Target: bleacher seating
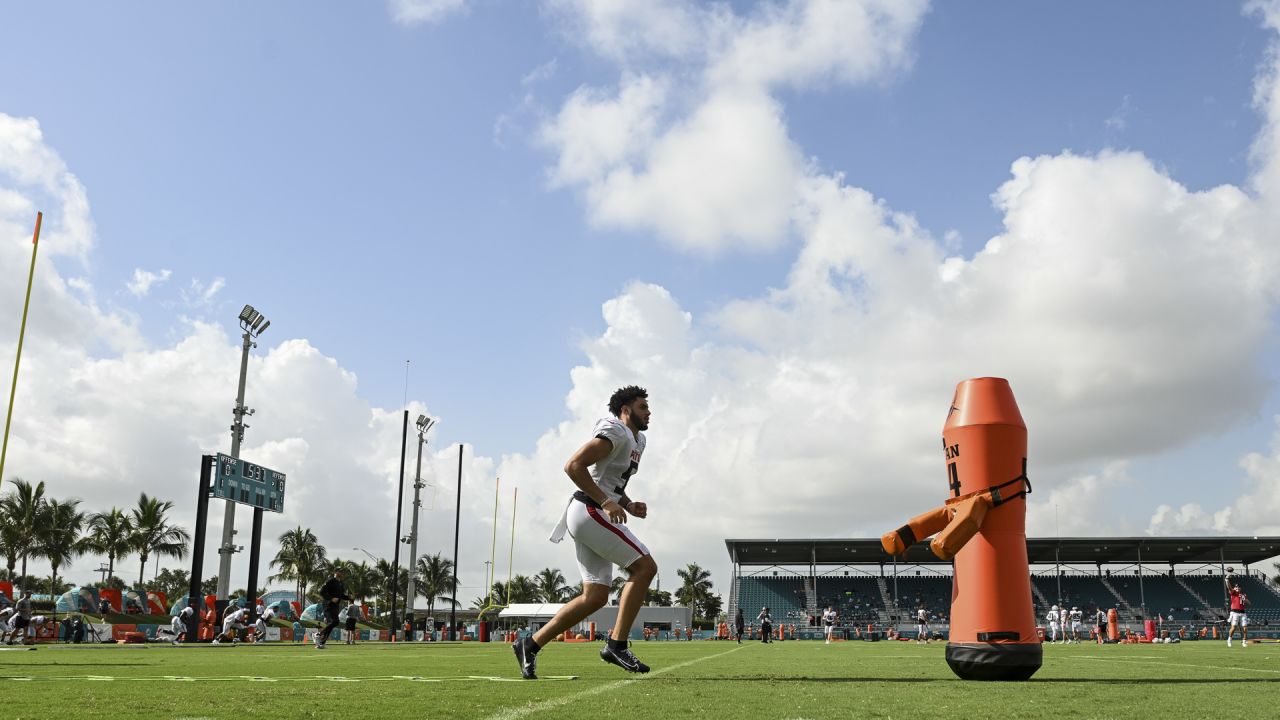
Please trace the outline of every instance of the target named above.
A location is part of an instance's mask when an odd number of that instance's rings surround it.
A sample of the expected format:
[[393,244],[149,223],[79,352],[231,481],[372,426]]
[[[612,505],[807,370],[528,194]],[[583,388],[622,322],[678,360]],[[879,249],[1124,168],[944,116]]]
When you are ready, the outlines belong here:
[[[903,575],[896,578],[898,607],[900,622],[914,622],[917,616],[916,611],[923,606],[930,614],[931,622],[945,622],[949,614],[951,601],[952,579],[948,576],[909,576]],[[892,596],[894,586],[894,578],[886,578]]]
[[1251,576],[1239,576],[1238,580],[1242,591],[1247,597],[1250,603],[1247,613],[1252,626],[1267,626],[1280,624],[1280,598],[1268,588],[1264,586],[1263,581]]
[[807,624],[808,615],[805,609],[806,602],[804,579],[798,576],[742,576],[740,581],[738,602],[748,623],[752,624],[762,607],[769,607],[774,623]]
[[[1032,580],[1036,587],[1049,603],[1068,608],[1079,607],[1082,612],[1093,613],[1099,607],[1108,609],[1116,605],[1115,598],[1098,577],[1085,575],[1063,575],[1060,579],[1051,575],[1032,576]],[[1041,608],[1037,603],[1037,616],[1043,616],[1048,608]]]
[[[821,575],[816,578],[816,616],[810,617],[806,604],[806,580],[798,575],[768,576],[742,576],[738,600],[750,624],[762,606],[770,606],[775,623],[810,624],[830,605],[836,607],[844,625],[879,624],[886,610],[877,576],[865,574],[846,575]],[[1131,607],[1132,615],[1122,612],[1121,623],[1136,622],[1142,611],[1142,599],[1151,618],[1173,616],[1176,625],[1197,625],[1225,616],[1225,598],[1221,575],[1212,573],[1187,575],[1143,574],[1140,587],[1138,576],[1130,571],[1107,575],[1106,579]],[[1057,579],[1051,573],[1031,576],[1031,582],[1048,603],[1066,608],[1079,607],[1089,624],[1098,606],[1104,611],[1117,606],[1117,600],[1101,578],[1093,575],[1064,575]],[[914,623],[915,611],[922,606],[929,610],[932,622],[946,622],[949,616],[952,584],[950,576],[924,575],[901,575],[897,577],[898,623]],[[1249,615],[1252,628],[1280,626],[1280,597],[1268,588],[1260,577],[1237,575],[1251,602]],[[883,577],[889,598],[894,595],[894,577]],[[1041,621],[1048,609],[1036,599],[1036,617]],[[1206,600],[1206,608],[1182,583]]]
[[819,576],[816,585],[819,614],[828,606],[834,606],[839,614],[843,624],[861,625],[879,622],[879,611],[885,609],[876,577],[865,575],[854,576]]

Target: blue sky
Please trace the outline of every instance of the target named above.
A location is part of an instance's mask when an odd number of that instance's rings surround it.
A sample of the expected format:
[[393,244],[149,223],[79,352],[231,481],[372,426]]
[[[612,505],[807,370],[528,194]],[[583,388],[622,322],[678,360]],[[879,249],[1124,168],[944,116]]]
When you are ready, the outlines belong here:
[[[190,320],[219,324],[230,335],[240,306],[251,302],[273,321],[259,353],[298,338],[358,378],[357,396],[368,407],[396,412],[404,399],[404,360],[411,359],[409,397],[443,418],[433,442],[440,447],[465,441],[482,461],[476,472],[532,466],[553,476],[560,443],[572,444],[572,424],[603,408],[603,387],[632,381],[663,385],[640,368],[676,375],[691,368],[726,381],[747,377],[741,369],[635,366],[627,377],[600,357],[611,333],[626,325],[602,318],[602,303],[634,299],[638,308],[668,303],[658,295],[634,294],[632,282],[652,283],[693,318],[683,350],[710,346],[716,355],[761,352],[784,365],[793,354],[818,367],[839,353],[808,355],[803,338],[793,353],[745,330],[738,304],[802,305],[798,272],[810,239],[802,223],[789,222],[762,243],[735,243],[731,229],[709,250],[644,219],[601,219],[600,177],[555,176],[557,166],[572,151],[572,140],[547,140],[575,96],[607,103],[638,77],[657,78],[664,89],[654,137],[625,161],[607,160],[607,168],[656,166],[655,154],[665,133],[719,94],[711,80],[720,51],[664,50],[659,33],[616,55],[581,29],[592,21],[588,1],[473,2],[432,22],[397,23],[391,4],[224,3],[205,5],[4,2],[0,113],[35,119],[44,138],[86,190],[94,224],[92,252],[48,260],[65,277],[86,277],[102,310],[135,321],[148,352],[162,352],[192,335]],[[992,201],[1018,159],[1133,153],[1194,194],[1220,185],[1248,188],[1259,165],[1249,154],[1266,126],[1266,111],[1254,105],[1255,80],[1265,76],[1273,32],[1229,2],[936,3],[905,24],[903,51],[853,78],[803,74],[772,81],[764,91],[808,178],[841,178],[842,187],[866,190],[887,212],[907,213],[939,255],[975,260],[992,237],[1005,232],[1006,210]],[[1203,474],[1228,476],[1231,497],[1248,491],[1240,458],[1266,452],[1279,408],[1272,370],[1249,375],[1268,383],[1262,394],[1164,443],[1146,440],[1053,465],[1064,482],[1102,475],[1117,461],[1126,479],[1107,492],[1135,508],[1103,519],[1116,531],[1140,532],[1163,501],[1174,506],[1231,500],[1205,490]],[[1274,304],[1259,305],[1268,326],[1250,335],[1238,366],[1258,368],[1275,359]],[[804,7],[808,2],[722,5],[735,19],[765,22],[768,7]],[[125,289],[136,270],[171,272],[140,298]],[[840,333],[806,314],[790,316],[811,338]],[[271,388],[251,384],[250,405],[271,413]],[[870,271],[839,286],[857,298],[863,285],[876,286]],[[661,2],[650,7],[708,13],[709,4]],[[107,340],[92,344],[89,356],[108,360],[120,354]],[[824,393],[854,387],[838,382],[812,398],[811,416],[824,413]],[[938,384],[949,388],[969,365],[944,368]],[[858,520],[828,531],[875,531],[875,522]],[[1090,371],[1089,378],[1110,377],[1121,367]],[[756,410],[788,414],[764,401]]]
[[[435,25],[402,27],[376,4],[318,7],[311,3],[115,6],[92,3],[12,3],[5,12],[16,30],[0,50],[7,77],[0,89],[0,104],[9,114],[38,116],[46,136],[89,189],[100,242],[89,274],[100,287],[122,286],[135,268],[172,270],[175,278],[141,303],[124,294],[110,299],[141,315],[147,336],[162,341],[174,317],[166,303],[189,278],[227,278],[214,319],[231,327],[241,302],[255,303],[274,321],[266,341],[303,335],[355,373],[371,401],[393,408],[403,400],[403,361],[411,358],[410,392],[448,417],[440,438],[474,442],[493,452],[527,451],[538,431],[565,416],[566,369],[581,360],[578,339],[601,328],[599,304],[633,279],[661,283],[694,312],[780,284],[795,248],[708,258],[686,256],[639,233],[586,228],[575,194],[547,187],[548,153],[531,136],[538,113],[552,111],[558,96],[611,76],[613,71],[569,42],[534,3],[489,3]],[[1251,106],[1251,79],[1265,49],[1265,32],[1231,4],[1167,3],[1055,5],[1006,2],[979,7],[933,6],[923,24],[910,71],[868,87],[793,92],[786,105],[792,133],[806,154],[916,218],[937,237],[956,229],[970,252],[1001,228],[989,198],[1019,155],[1119,148],[1143,151],[1193,189],[1242,180],[1258,118]],[[526,76],[554,62],[545,80],[523,85]],[[614,270],[601,272],[596,262],[606,253]],[[495,143],[498,118],[513,118]]]

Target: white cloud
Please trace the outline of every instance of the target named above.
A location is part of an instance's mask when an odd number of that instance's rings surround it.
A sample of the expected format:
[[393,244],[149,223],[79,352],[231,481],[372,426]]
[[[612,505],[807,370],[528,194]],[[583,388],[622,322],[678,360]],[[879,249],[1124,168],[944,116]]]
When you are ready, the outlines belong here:
[[601,226],[654,231],[679,247],[707,255],[731,249],[768,250],[786,241],[799,185],[812,172],[790,138],[775,90],[845,83],[883,82],[910,66],[910,44],[926,10],[925,2],[796,0],[783,4],[762,3],[749,15],[737,15],[727,5],[678,2],[639,3],[616,0],[553,0],[550,4],[574,37],[582,38],[594,52],[619,64],[623,73],[617,91],[580,87],[544,125],[541,138],[559,157],[552,175],[554,184],[582,187],[592,221]]
[[654,55],[665,58],[685,58],[701,52],[706,30],[705,25],[718,9],[682,0],[545,0],[545,5],[564,20],[566,37],[583,42],[595,52],[605,57],[625,64],[631,57],[646,58]]
[[1245,493],[1231,503],[1216,510],[1208,511],[1196,503],[1186,503],[1176,510],[1167,504],[1159,506],[1149,521],[1148,533],[1156,535],[1183,534],[1188,533],[1280,535],[1280,415],[1274,419],[1278,428],[1272,439],[1269,453],[1249,453],[1239,460],[1239,465],[1245,473]]
[[467,0],[389,0],[389,7],[393,20],[401,25],[410,26],[426,23],[426,24],[439,23],[450,15],[466,10],[468,4]]
[[162,269],[158,273],[136,268],[132,278],[126,286],[130,293],[139,298],[145,297],[154,285],[165,283],[171,276],[171,271],[167,269]]
[[183,288],[180,292],[183,304],[188,308],[195,309],[207,309],[212,306],[217,295],[225,286],[225,278],[219,276],[207,282],[197,278],[192,278],[187,287]]
[[1107,129],[1115,131],[1123,131],[1127,129],[1129,117],[1134,113],[1134,107],[1130,95],[1126,94],[1123,98],[1120,104],[1104,122]]

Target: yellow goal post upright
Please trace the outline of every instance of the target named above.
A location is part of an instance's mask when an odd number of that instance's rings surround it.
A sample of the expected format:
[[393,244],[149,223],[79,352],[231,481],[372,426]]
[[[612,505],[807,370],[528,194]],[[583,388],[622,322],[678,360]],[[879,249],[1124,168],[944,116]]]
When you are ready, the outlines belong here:
[[3,440],[0,444],[0,483],[2,483],[13,409],[16,394],[18,377],[27,321],[37,253],[43,213],[38,211],[35,226],[32,242],[33,246],[27,288],[25,297],[10,395],[4,430]]

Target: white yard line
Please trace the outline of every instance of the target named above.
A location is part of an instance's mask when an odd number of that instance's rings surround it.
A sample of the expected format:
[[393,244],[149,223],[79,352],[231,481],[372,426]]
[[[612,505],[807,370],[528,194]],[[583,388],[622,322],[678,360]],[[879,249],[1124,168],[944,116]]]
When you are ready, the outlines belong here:
[[545,700],[541,702],[512,708],[507,708],[488,716],[487,720],[514,720],[536,713],[570,704],[584,698],[615,690],[637,682],[708,660],[714,659],[743,649],[748,646],[740,646],[727,651],[694,659],[663,668],[646,674],[597,686],[580,692]]

